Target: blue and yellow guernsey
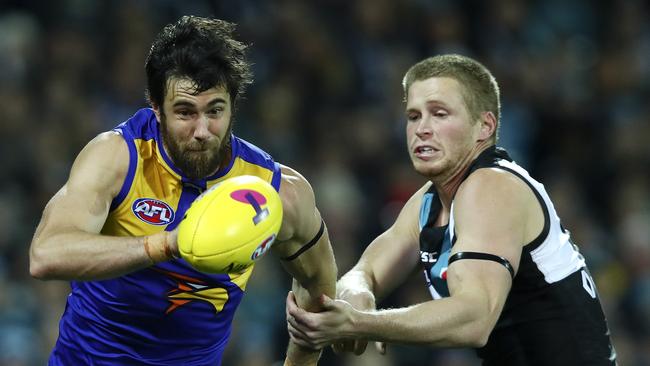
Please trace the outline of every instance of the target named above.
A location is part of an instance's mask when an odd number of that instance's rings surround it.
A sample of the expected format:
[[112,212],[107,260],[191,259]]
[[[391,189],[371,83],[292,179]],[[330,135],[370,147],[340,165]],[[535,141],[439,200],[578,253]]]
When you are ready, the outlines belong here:
[[[252,266],[242,272],[216,275],[198,272],[182,259],[162,263],[115,279],[97,281],[71,282],[72,289],[61,321],[59,338],[49,361],[49,365],[219,365],[223,351],[230,335],[232,320],[252,271]],[[118,236],[141,236],[175,228],[192,202],[201,192],[222,180],[241,175],[256,175],[269,182],[279,191],[281,174],[279,165],[266,153],[255,146],[232,135],[232,156],[228,166],[203,180],[189,180],[174,165],[163,148],[158,124],[152,110],[143,108],[131,118],[114,129],[122,135],[128,144],[130,159],[128,173],[122,188],[112,203],[102,234]]]

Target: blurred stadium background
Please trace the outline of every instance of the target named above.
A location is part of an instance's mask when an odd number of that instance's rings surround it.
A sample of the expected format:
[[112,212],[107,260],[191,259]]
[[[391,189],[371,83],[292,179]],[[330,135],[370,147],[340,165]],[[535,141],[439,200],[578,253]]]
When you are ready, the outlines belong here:
[[[256,78],[237,116],[235,132],[270,152],[276,159],[301,171],[313,183],[321,212],[327,221],[341,273],[348,270],[368,243],[390,223],[406,198],[424,182],[412,172],[404,145],[401,77],[410,64],[432,54],[454,52],[473,56],[487,65],[500,83],[504,102],[500,142],[535,176],[546,184],[566,227],[570,228],[596,279],[622,366],[650,365],[650,9],[648,2],[640,0],[610,1],[566,0],[526,1],[355,0],[207,1],[140,0],[124,1],[14,1],[0,1],[0,158],[6,177],[0,181],[0,365],[43,365],[52,346],[69,287],[66,282],[38,282],[28,274],[28,245],[45,203],[64,183],[73,158],[90,138],[130,117],[135,110],[145,105],[143,63],[154,34],[182,14],[211,15],[238,23],[240,39],[252,44],[251,52]],[[284,301],[290,282],[275,259],[265,258],[256,270],[238,314],[224,365],[269,365],[281,361],[287,341],[284,319]],[[338,357],[326,350],[321,365],[478,365],[472,352],[431,350],[392,345],[384,358],[371,348],[362,356]],[[381,305],[398,306],[428,299],[420,273]]]

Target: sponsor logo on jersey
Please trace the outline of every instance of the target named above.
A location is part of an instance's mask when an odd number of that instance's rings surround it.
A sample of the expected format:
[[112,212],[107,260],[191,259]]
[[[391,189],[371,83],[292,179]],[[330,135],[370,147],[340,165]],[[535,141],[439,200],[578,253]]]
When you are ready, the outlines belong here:
[[421,257],[421,262],[424,263],[436,263],[438,259],[438,252],[430,252],[420,251]]
[[165,270],[155,267],[150,267],[155,271],[161,273],[169,278],[175,283],[175,287],[168,291],[166,295],[170,304],[164,313],[167,315],[188,304],[194,302],[205,302],[214,307],[215,313],[219,313],[223,308],[229,297],[227,289],[217,285],[210,285],[200,279]]
[[133,213],[141,220],[152,225],[167,225],[174,221],[174,211],[168,204],[160,200],[149,198],[140,198],[133,203],[132,208]]
[[447,280],[447,271],[448,267],[445,267],[440,270],[440,274],[439,277],[443,280]]

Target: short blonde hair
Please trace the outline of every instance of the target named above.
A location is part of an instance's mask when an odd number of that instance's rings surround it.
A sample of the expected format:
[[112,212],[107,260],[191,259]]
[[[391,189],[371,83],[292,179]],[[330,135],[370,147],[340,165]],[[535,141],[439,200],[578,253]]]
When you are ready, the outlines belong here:
[[473,121],[479,120],[482,112],[493,112],[497,122],[497,130],[495,134],[495,142],[498,137],[498,130],[500,123],[500,92],[496,80],[487,68],[476,60],[465,56],[454,54],[448,54],[431,57],[418,62],[407,71],[403,79],[404,99],[407,100],[409,87],[416,81],[422,81],[434,77],[447,77],[457,80],[461,85],[463,98]]

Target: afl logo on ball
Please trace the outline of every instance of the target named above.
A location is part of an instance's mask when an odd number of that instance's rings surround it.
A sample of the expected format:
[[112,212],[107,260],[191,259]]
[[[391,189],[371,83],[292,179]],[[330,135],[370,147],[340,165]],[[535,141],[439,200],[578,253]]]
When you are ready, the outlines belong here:
[[135,201],[132,206],[132,210],[139,219],[149,224],[156,225],[167,225],[174,221],[174,210],[166,203],[157,199],[147,198],[142,198]]
[[256,260],[260,257],[270,249],[272,244],[276,237],[276,236],[277,235],[273,234],[272,235],[263,241],[255,250],[251,256],[251,260]]

